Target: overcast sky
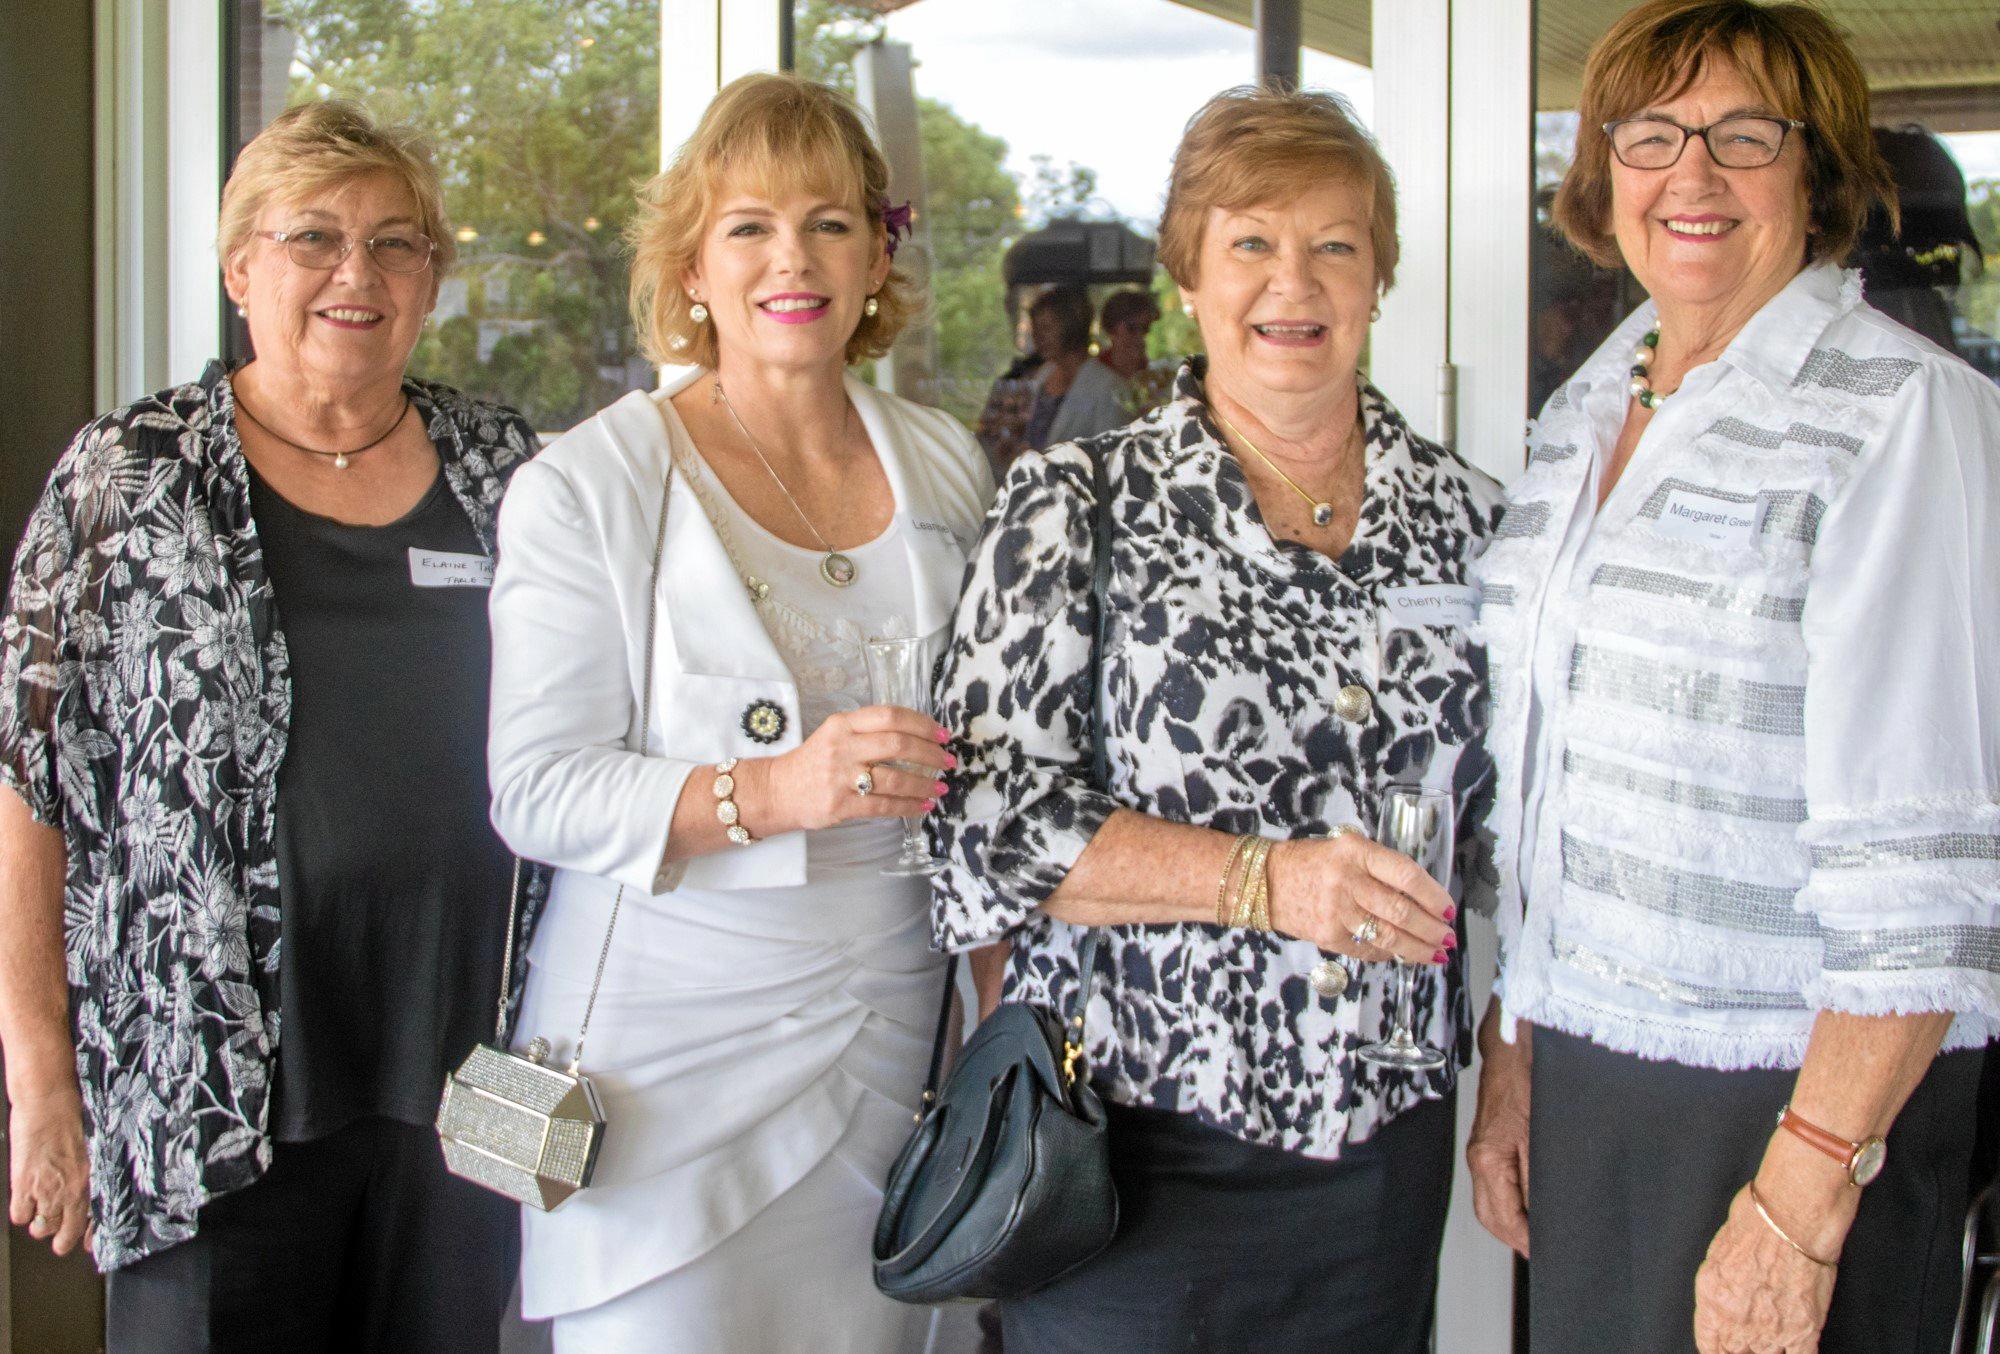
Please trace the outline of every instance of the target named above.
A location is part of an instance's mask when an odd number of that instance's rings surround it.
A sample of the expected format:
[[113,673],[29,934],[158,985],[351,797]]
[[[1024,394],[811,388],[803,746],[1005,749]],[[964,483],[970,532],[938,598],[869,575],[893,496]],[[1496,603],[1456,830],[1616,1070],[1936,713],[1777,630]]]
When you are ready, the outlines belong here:
[[[1102,196],[1119,214],[1149,224],[1156,220],[1171,156],[1186,119],[1215,91],[1251,79],[1255,70],[1250,30],[1166,0],[922,0],[888,17],[888,36],[913,46],[918,94],[937,99],[1010,144],[1010,167],[1025,174],[1035,153],[1094,168]],[[1365,122],[1373,115],[1373,74],[1362,67],[1308,51],[1303,71],[1306,82],[1346,94]],[[1969,178],[2000,178],[2000,132],[1946,138]]]

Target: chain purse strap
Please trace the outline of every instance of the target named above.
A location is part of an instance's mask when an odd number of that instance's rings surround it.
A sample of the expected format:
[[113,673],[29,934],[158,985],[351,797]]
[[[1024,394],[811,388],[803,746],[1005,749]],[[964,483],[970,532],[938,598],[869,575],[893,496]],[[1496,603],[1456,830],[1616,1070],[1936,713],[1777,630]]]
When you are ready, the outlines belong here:
[[[641,697],[642,717],[638,753],[644,757],[649,745],[659,584],[673,474],[670,460],[663,484],[662,501],[651,564]],[[504,1049],[510,996],[523,862],[516,856],[514,863],[507,931],[495,1037],[495,1045]],[[579,1072],[585,1043],[606,966],[625,887],[622,883],[615,894],[569,1069],[572,1077]]]

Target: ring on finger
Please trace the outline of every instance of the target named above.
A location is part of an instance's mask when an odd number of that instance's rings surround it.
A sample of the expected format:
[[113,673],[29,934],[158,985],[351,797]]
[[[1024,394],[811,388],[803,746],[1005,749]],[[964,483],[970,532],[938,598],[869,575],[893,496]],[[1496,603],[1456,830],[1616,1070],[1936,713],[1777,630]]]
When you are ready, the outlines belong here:
[[1375,945],[1380,933],[1380,926],[1377,918],[1369,917],[1356,926],[1351,935],[1352,942],[1358,947],[1371,947]]
[[872,766],[864,766],[853,782],[854,789],[858,796],[867,797],[874,793],[875,785],[872,773]]
[[57,1224],[57,1218],[37,1212],[31,1220],[31,1227],[40,1228],[54,1228]]

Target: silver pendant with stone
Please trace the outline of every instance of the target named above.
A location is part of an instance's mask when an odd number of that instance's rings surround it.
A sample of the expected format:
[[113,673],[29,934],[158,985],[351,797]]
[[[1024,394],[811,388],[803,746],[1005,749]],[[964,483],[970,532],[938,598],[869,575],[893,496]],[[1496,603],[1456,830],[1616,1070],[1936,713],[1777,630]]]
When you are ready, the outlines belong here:
[[830,551],[821,560],[819,570],[823,579],[830,585],[837,588],[845,588],[854,582],[858,571],[853,561],[842,553]]
[[1334,507],[1328,502],[1317,502],[1312,505],[1311,516],[1315,525],[1323,528],[1331,525],[1334,515]]

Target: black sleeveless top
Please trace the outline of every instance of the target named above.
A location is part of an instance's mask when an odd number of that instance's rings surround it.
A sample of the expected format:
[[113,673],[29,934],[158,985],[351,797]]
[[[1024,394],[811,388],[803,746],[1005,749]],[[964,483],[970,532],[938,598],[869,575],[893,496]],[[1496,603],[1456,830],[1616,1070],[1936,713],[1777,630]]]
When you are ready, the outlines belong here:
[[292,505],[253,472],[252,509],[289,654],[293,705],[288,747],[277,779],[276,850],[283,941],[280,947],[281,1036],[270,1132],[281,1141],[311,1140],[368,1115],[420,1125],[433,1123],[444,1077],[479,1040],[491,1038],[501,967],[511,858],[489,824],[485,754],[490,658],[487,618],[490,560],[442,475],[411,512],[390,525],[353,527]]

